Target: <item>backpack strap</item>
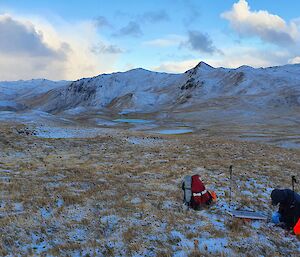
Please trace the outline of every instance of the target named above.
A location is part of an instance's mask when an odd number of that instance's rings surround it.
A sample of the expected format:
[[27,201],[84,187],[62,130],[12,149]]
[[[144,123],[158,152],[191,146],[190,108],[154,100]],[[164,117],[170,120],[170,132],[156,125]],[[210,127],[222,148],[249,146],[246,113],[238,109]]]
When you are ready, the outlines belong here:
[[192,198],[191,182],[192,184],[191,176],[185,176],[184,180],[182,184],[182,188],[184,192],[184,203],[189,206],[191,202]]
[[201,196],[207,193],[209,191],[205,190],[204,191],[197,193],[193,193],[193,196]]

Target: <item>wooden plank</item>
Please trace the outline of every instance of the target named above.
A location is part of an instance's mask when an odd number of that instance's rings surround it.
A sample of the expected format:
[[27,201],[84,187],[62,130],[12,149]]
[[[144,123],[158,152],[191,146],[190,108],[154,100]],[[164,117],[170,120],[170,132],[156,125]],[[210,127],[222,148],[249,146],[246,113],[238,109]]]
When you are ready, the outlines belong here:
[[233,217],[240,218],[250,219],[257,220],[267,220],[267,216],[266,216],[263,214],[258,212],[242,210],[231,210],[226,212]]

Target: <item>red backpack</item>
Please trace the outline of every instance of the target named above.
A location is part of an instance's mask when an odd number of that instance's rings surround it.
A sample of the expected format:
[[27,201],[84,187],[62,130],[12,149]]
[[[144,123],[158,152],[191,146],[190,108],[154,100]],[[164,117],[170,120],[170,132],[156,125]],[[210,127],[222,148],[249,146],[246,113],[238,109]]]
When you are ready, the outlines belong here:
[[196,208],[200,206],[201,205],[205,204],[209,205],[212,201],[212,197],[208,191],[206,189],[202,181],[201,180],[199,175],[193,175],[192,178],[192,187],[191,185],[192,195],[191,206],[192,208]]

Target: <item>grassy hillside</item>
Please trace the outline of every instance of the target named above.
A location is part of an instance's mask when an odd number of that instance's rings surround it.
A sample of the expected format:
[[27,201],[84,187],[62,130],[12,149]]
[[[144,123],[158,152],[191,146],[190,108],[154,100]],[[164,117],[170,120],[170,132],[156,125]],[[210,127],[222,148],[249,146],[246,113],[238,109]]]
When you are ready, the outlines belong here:
[[[1,135],[0,172],[1,201],[0,214],[0,255],[14,254],[67,256],[113,256],[118,255],[173,256],[233,256],[237,255],[296,256],[300,246],[298,239],[290,233],[265,222],[247,222],[230,218],[226,213],[228,206],[228,165],[234,164],[234,202],[236,206],[248,207],[268,213],[272,212],[269,196],[271,189],[277,186],[289,187],[291,174],[299,175],[300,150],[288,150],[254,143],[230,141],[219,138],[203,138],[199,135],[163,136],[151,136],[136,132],[110,132],[94,138],[70,139],[48,139],[38,138],[31,135],[19,135],[20,125],[10,124],[2,124],[0,130]],[[209,189],[215,190],[219,197],[219,202],[210,208],[198,212],[186,210],[182,204],[181,180],[185,174],[199,173]]]

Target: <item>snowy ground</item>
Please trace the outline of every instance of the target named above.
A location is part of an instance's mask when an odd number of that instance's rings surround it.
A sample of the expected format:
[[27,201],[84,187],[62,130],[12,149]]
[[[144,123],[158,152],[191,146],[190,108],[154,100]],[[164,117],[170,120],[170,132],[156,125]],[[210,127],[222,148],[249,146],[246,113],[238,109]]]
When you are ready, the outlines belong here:
[[63,138],[92,138],[97,136],[106,134],[111,133],[112,129],[98,128],[92,128],[72,127],[59,127],[39,126],[35,126],[33,131],[36,131],[36,135],[37,137],[46,138],[58,138],[56,139]]
[[[57,138],[63,131],[57,130],[45,138],[17,133],[25,128],[19,125],[3,123],[0,128],[0,186],[1,190],[0,213],[0,255],[95,256],[299,256],[300,241],[288,231],[283,230],[268,222],[251,222],[234,219],[227,215],[229,182],[228,175],[228,168],[231,163],[234,168],[234,206],[261,211],[268,215],[274,210],[270,205],[270,193],[273,188],[279,186],[290,187],[290,175],[299,175],[300,150],[290,150],[248,142],[238,142],[215,137],[211,138],[203,137],[199,134],[171,135],[151,135],[136,131],[108,130],[89,138],[79,138],[83,130],[68,131],[77,138]],[[200,174],[207,187],[216,191],[219,198],[214,206],[197,212],[185,209],[182,203],[181,181],[185,174]]]

